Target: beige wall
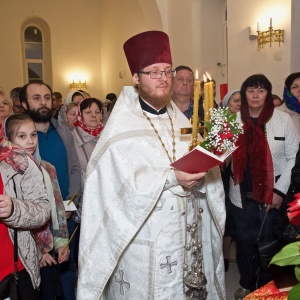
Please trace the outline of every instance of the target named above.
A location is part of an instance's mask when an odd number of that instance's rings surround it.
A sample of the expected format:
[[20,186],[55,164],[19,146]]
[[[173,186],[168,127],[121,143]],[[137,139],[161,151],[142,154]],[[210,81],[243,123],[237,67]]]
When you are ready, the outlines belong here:
[[[299,0],[253,0],[249,2],[243,1],[243,8],[240,0],[108,0],[63,1],[57,0],[46,1],[33,0],[11,1],[0,1],[1,50],[0,55],[0,84],[7,93],[14,87],[24,84],[22,57],[22,25],[30,18],[39,17],[49,25],[51,42],[53,89],[67,94],[72,73],[83,74],[86,78],[89,92],[95,97],[102,98],[109,92],[119,93],[123,85],[132,85],[131,76],[122,48],[125,41],[133,35],[145,30],[163,30],[170,35],[174,67],[180,64],[187,64],[193,69],[199,69],[200,73],[208,71],[218,84],[229,82],[229,88],[239,87],[245,78],[254,73],[263,72],[272,81],[275,93],[282,94],[283,79],[289,74],[291,69],[296,70],[300,67],[299,56],[299,43],[296,38],[298,34],[297,30],[291,30],[291,2],[300,12],[300,5],[294,4]],[[257,18],[269,16],[272,12],[274,28],[285,28],[285,42],[279,47],[275,44],[257,52],[257,40],[249,41],[248,26],[256,23]],[[299,25],[297,15],[294,11],[293,24]],[[225,20],[226,4],[228,13],[228,21]],[[295,37],[291,47],[291,35]],[[222,68],[216,65],[221,62]],[[227,40],[226,29],[229,35]],[[217,97],[219,101],[219,88]]]
[[[173,61],[174,67],[181,65],[187,65],[194,70],[198,69],[200,75],[199,79],[202,80],[202,74],[207,72],[217,81],[217,87],[221,83],[226,83],[227,79],[227,72],[222,72],[217,65],[218,62],[226,65],[227,54],[226,53],[226,43],[224,33],[224,28],[226,5],[226,0],[212,0],[208,1],[204,0],[157,0],[163,22],[163,27],[170,37]],[[217,88],[217,94],[216,98],[219,103],[219,88]]]
[[[47,23],[50,27],[53,80],[53,89],[62,92],[65,96],[69,90],[69,84],[72,78],[80,77],[86,79],[89,93],[101,99],[109,92],[119,93],[123,85],[131,85],[132,81],[122,47],[124,42],[131,36],[145,30],[162,30],[162,23],[156,1],[152,0],[90,0],[80,1],[66,0],[62,1],[58,0],[45,1],[35,0],[24,0],[20,1],[0,1],[0,8],[1,13],[0,27],[8,30],[1,30],[0,35],[2,48],[0,56],[0,62],[2,69],[0,76],[0,84],[8,94],[14,86],[23,86],[24,82],[22,57],[22,36],[21,27],[28,19],[39,17]],[[50,85],[52,80],[48,79]]]
[[[113,0],[109,1],[101,0],[101,24],[99,33],[101,36],[101,67],[100,71],[101,75],[102,91],[102,97],[105,97],[106,93],[113,92],[118,95],[124,85],[132,85],[132,77],[123,50],[123,44],[130,37],[143,31],[152,30],[162,30],[162,24],[159,12],[155,1],[143,0],[125,0],[127,1]],[[125,76],[122,78],[119,76]]]
[[[8,94],[11,88],[24,84],[22,57],[22,35],[21,28],[23,24],[27,20],[37,16],[45,21],[50,26],[52,60],[53,82],[53,89],[60,91],[65,95],[68,91],[69,77],[70,72],[81,72],[89,74],[87,80],[91,87],[93,92],[99,93],[101,88],[100,74],[100,40],[99,29],[100,25],[99,18],[100,5],[97,0],[75,1],[65,1],[53,0],[49,1],[27,0],[20,1],[0,1],[0,7],[1,15],[0,24],[2,29],[0,35],[1,39],[1,48],[0,62],[2,69],[0,75],[0,84]],[[98,87],[96,83],[100,83]]]
[[[239,88],[244,80],[249,76],[256,73],[262,73],[266,75],[273,84],[273,93],[282,96],[284,79],[290,74],[291,50],[291,0],[262,0],[243,1],[243,7],[241,8],[241,0],[227,0],[228,18],[227,26],[228,30],[228,80],[229,88]],[[270,16],[272,16],[274,29],[285,29],[284,43],[279,47],[276,43],[271,46],[265,45],[263,49],[257,50],[257,40],[249,40],[249,31],[248,26],[255,24],[259,17],[261,20],[260,29],[266,30],[269,23]]]

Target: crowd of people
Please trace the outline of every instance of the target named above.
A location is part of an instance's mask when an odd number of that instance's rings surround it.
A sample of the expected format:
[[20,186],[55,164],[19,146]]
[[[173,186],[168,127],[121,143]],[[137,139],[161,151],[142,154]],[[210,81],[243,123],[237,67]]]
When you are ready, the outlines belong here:
[[[0,89],[0,241],[4,250],[0,258],[0,283],[17,270],[21,299],[61,300],[124,299],[226,299],[224,274],[229,268],[229,249],[233,239],[236,243],[236,257],[240,275],[240,286],[235,297],[243,297],[271,280],[273,275],[267,270],[261,270],[259,260],[253,259],[255,251],[254,245],[263,222],[262,239],[270,242],[278,238],[276,224],[291,183],[292,170],[297,173],[295,164],[300,140],[300,72],[289,75],[284,84],[283,100],[272,92],[272,84],[264,74],[254,74],[245,79],[240,88],[229,91],[222,100],[220,105],[236,116],[244,131],[237,141],[238,148],[222,165],[197,174],[190,174],[172,168],[170,164],[188,152],[190,137],[180,135],[180,128],[189,128],[194,108],[194,73],[190,67],[181,65],[173,69],[169,37],[161,31],[148,31],[134,36],[125,42],[124,49],[135,87],[124,87],[118,98],[111,92],[103,102],[82,90],[71,90],[65,98],[44,82],[32,82],[12,90],[9,97]],[[203,83],[199,96],[199,119],[204,118]],[[14,250],[17,246],[19,259],[14,263]],[[199,133],[198,140],[204,140]]]

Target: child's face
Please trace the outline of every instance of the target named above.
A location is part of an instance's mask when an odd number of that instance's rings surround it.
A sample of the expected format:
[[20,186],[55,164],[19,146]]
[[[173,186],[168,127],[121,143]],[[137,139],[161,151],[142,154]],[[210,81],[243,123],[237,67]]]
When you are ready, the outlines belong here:
[[15,139],[11,142],[18,145],[22,147],[28,151],[28,153],[32,155],[35,151],[37,146],[38,138],[36,128],[34,123],[30,121],[21,125],[19,128],[15,138]]

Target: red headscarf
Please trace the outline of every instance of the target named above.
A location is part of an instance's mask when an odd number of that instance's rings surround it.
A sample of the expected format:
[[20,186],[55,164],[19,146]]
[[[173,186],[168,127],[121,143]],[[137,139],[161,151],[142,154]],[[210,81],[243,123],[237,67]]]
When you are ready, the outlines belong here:
[[93,129],[91,129],[87,128],[86,124],[84,123],[80,108],[82,102],[91,98],[85,98],[87,99],[83,99],[78,106],[76,118],[76,123],[75,121],[74,126],[78,126],[82,128],[86,133],[87,131],[90,135],[94,136],[98,136],[102,130],[103,129],[103,125],[101,121],[99,125],[97,128]]
[[249,112],[248,104],[242,101],[241,110],[241,116],[243,123],[244,134],[240,135],[236,145],[239,146],[233,154],[234,178],[235,183],[239,184],[243,182],[243,178],[247,167],[248,162],[250,159],[250,171],[252,183],[252,189],[253,199],[259,202],[270,204],[272,203],[273,196],[274,176],[272,158],[268,142],[265,133],[265,124],[269,121],[273,114],[274,108],[272,97],[267,96],[264,106],[255,124],[251,119]]

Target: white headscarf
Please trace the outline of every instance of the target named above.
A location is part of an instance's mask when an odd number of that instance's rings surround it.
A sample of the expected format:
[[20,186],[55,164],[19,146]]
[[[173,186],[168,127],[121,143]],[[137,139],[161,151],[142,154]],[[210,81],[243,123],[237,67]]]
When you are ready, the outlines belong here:
[[75,91],[73,90],[69,92],[65,99],[65,100],[64,104],[67,104],[72,102],[72,98],[74,94],[74,93],[78,93],[82,95],[83,98],[85,98],[85,97],[80,91],[76,90]]
[[221,104],[222,104],[222,107],[225,108],[227,107],[229,101],[233,94],[234,94],[241,91],[239,89],[235,89],[230,91],[224,96],[224,97]]

